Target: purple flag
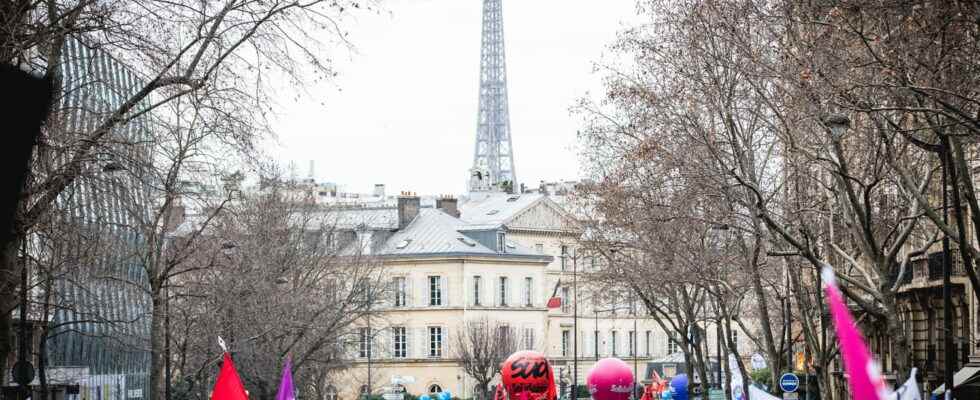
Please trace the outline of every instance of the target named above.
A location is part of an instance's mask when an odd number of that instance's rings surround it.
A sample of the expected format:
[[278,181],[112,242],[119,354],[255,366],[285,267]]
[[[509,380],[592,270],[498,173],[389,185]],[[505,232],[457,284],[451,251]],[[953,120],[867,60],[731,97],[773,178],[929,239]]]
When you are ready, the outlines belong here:
[[295,400],[295,395],[291,371],[291,361],[288,357],[284,365],[280,385],[276,396],[276,400]]

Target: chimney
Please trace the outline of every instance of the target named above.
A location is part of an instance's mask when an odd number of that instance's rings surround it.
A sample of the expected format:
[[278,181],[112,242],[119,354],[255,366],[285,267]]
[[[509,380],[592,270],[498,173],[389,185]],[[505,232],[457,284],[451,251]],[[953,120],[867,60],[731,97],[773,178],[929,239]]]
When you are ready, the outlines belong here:
[[397,200],[398,210],[398,229],[400,230],[405,228],[408,224],[412,222],[419,213],[420,207],[420,200],[418,196],[410,192],[402,192]]
[[379,197],[385,197],[385,185],[383,184],[375,184],[374,187],[374,196]]
[[436,208],[441,210],[447,214],[459,219],[461,215],[458,209],[458,201],[455,197],[446,195],[436,200]]

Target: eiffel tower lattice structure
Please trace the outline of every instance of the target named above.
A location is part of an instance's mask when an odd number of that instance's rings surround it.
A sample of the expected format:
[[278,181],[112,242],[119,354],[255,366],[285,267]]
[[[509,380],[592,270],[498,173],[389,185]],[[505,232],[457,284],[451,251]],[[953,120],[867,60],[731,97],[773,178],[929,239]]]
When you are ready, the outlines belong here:
[[503,25],[502,0],[483,0],[483,10],[478,120],[473,162],[469,187],[470,191],[502,190],[511,191],[515,188],[517,179],[515,170],[509,118]]

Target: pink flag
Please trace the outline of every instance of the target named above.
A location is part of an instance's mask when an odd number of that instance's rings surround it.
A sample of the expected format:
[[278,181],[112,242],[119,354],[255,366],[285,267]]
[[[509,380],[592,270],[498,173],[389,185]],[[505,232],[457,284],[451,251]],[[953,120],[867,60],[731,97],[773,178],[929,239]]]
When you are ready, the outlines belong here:
[[878,367],[871,357],[867,346],[856,326],[852,316],[844,302],[840,291],[836,283],[836,278],[833,271],[829,266],[825,266],[821,272],[829,308],[832,315],[850,388],[851,398],[857,400],[884,400],[888,393],[883,381]]

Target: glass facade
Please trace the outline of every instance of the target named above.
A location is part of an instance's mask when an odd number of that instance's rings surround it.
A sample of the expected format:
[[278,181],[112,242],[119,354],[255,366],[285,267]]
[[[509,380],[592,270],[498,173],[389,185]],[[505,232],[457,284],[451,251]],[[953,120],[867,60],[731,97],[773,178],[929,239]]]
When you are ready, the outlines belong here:
[[[87,371],[79,379],[79,398],[100,398],[104,400],[138,399],[145,397],[150,363],[149,340],[151,304],[147,292],[148,283],[142,263],[143,243],[136,227],[146,217],[147,209],[148,192],[136,177],[138,171],[123,171],[121,160],[146,159],[145,141],[149,136],[146,115],[136,117],[108,133],[111,142],[118,145],[103,146],[93,151],[92,171],[87,171],[57,199],[55,218],[76,230],[87,239],[84,244],[74,243],[56,254],[42,243],[47,239],[40,236],[32,241],[40,259],[72,260],[76,263],[54,278],[53,288],[51,329],[46,344],[48,369],[73,368]],[[50,142],[66,144],[86,132],[90,132],[144,84],[135,74],[103,51],[88,47],[78,40],[67,40],[63,55],[64,94],[55,108],[60,125],[50,130]],[[68,160],[66,153],[51,157],[54,164]],[[131,113],[138,113],[145,105],[139,104]]]

